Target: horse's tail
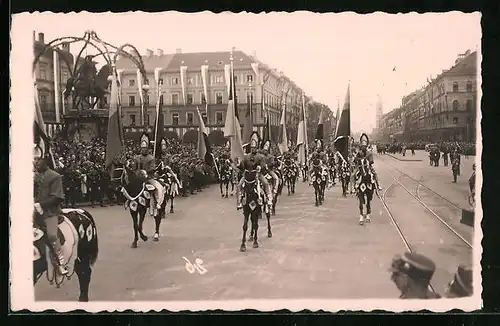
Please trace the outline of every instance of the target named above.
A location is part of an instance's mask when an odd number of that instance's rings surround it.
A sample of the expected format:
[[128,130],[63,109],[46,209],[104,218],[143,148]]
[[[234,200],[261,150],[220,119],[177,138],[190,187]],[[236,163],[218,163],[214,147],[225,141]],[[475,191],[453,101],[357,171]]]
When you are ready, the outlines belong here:
[[93,217],[88,211],[84,210],[84,214],[90,221],[91,225],[95,231],[94,236],[90,241],[86,251],[87,256],[89,260],[91,266],[93,266],[97,260],[99,251],[98,242],[98,233],[96,224]]

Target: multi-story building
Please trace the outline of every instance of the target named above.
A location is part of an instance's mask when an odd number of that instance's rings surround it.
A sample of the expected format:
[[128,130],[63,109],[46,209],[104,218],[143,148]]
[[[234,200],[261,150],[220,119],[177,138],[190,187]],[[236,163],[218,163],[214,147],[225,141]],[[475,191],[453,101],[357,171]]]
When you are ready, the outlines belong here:
[[403,108],[398,108],[392,110],[384,115],[382,117],[379,122],[378,140],[382,142],[389,142],[401,140],[404,132],[405,113]]
[[[468,51],[466,53],[459,55],[453,67],[444,71],[435,78],[428,81],[427,85],[403,98],[401,106],[396,113],[391,112],[383,116],[381,127],[386,138],[391,136],[398,137],[407,141],[466,141],[475,142],[477,87],[477,53]],[[394,114],[398,115],[401,110],[404,114],[401,129],[392,118]]]
[[[193,133],[198,125],[197,107],[199,108],[205,123],[211,132],[218,130],[220,134],[224,125],[229,95],[228,68],[230,64],[230,52],[184,53],[179,49],[173,54],[164,54],[161,49],[154,53],[150,50],[142,57],[147,75],[147,79],[150,89],[144,97],[145,119],[141,121],[141,102],[137,77],[137,68],[129,59],[121,58],[116,63],[117,69],[121,70],[122,117],[125,128],[138,130],[142,126],[152,126],[155,121],[156,104],[158,100],[154,76],[154,68],[161,68],[160,77],[163,84],[160,97],[162,101],[164,124],[167,130],[175,132],[181,138],[191,129]],[[254,56],[233,49],[233,62],[236,81],[236,94],[240,117],[244,116],[251,103],[252,103],[254,129],[262,131],[265,119],[263,107],[270,112],[270,121],[272,126],[278,126],[281,118],[281,108],[286,107],[287,124],[296,126],[302,102],[302,90],[288,78],[260,61]]]
[[35,74],[41,110],[48,129],[47,132],[51,134],[62,128],[62,124],[63,116],[68,103],[63,101],[62,92],[64,91],[67,80],[70,76],[70,71],[73,67],[74,63],[74,58],[70,51],[70,44],[64,44],[58,49],[49,48],[42,54],[46,44],[44,38],[44,33],[38,33],[38,39],[34,30],[33,32],[34,56],[39,57],[35,66]]

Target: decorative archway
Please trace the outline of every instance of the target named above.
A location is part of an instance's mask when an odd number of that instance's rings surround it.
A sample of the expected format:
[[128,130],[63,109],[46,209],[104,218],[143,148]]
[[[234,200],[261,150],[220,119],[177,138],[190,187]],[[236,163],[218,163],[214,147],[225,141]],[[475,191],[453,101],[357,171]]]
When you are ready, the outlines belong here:
[[223,146],[225,145],[227,140],[224,136],[224,132],[220,130],[213,130],[208,136],[208,137],[210,144],[219,146]]
[[182,140],[185,143],[194,143],[196,144],[198,140],[198,134],[197,130],[193,129],[192,129],[190,130],[189,130],[183,135]]

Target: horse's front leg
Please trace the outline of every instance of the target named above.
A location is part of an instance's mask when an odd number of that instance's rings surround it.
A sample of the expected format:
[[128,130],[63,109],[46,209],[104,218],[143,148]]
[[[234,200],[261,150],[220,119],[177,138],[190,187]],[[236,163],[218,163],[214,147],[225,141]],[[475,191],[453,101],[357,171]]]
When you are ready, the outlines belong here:
[[365,221],[368,223],[372,222],[371,221],[370,215],[371,213],[371,202],[373,194],[374,193],[369,193],[368,195],[367,193],[366,204],[366,208],[367,212],[366,213],[366,217]]
[[173,193],[170,199],[170,213],[174,213],[174,200],[175,196]]
[[159,241],[159,232],[162,218],[163,219],[164,219],[166,214],[165,213],[166,204],[168,200],[168,196],[167,198],[166,196],[157,214],[154,218],[155,222],[155,232],[152,240],[156,242]]
[[143,224],[146,214],[147,210],[148,209],[144,206],[139,205],[138,210],[139,215],[138,230],[141,240],[146,241],[148,240],[148,238],[143,232]]
[[220,188],[221,197],[224,197],[223,188],[224,181],[220,180],[222,181],[219,182]]
[[268,208],[268,212],[266,212],[267,221],[268,229],[268,238],[271,238],[272,237],[271,222],[270,223],[271,219],[271,208]]
[[364,197],[365,197],[364,193],[360,193],[359,195],[358,193],[359,205],[359,209],[360,213],[359,224],[362,225],[364,224],[364,217],[363,213]]
[[229,181],[228,179],[225,183],[225,197],[228,198],[229,188]]
[[317,183],[315,182],[314,186],[315,200],[315,206],[319,206],[318,195],[319,190],[318,187]]
[[258,226],[259,228],[258,222],[259,215],[262,214],[262,208],[261,206],[258,210],[257,208],[249,214],[251,214],[251,220],[253,232],[254,234],[253,239],[253,243],[252,247],[254,248],[258,248],[259,247],[258,240]]
[[78,301],[83,302],[89,302],[89,286],[90,284],[92,271],[90,262],[88,258],[89,257],[85,258],[77,257],[80,258],[75,261],[75,271],[78,277],[79,285],[80,289],[80,293]]
[[240,248],[241,253],[246,251],[246,234],[248,227],[248,222],[250,213],[248,209],[244,208],[242,209],[244,210],[243,213],[244,217],[243,228],[242,226],[243,231],[242,240]]
[[138,236],[139,231],[138,220],[138,211],[133,211],[133,210],[129,208],[129,210],[133,223],[134,239],[131,245],[131,248],[137,248]]

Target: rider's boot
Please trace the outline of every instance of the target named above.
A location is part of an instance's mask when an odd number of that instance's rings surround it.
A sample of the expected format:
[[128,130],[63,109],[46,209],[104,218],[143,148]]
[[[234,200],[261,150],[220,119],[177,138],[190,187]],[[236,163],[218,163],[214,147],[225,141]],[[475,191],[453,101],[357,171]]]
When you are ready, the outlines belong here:
[[56,265],[57,273],[61,275],[65,275],[69,272],[68,271],[65,265],[65,262],[61,247],[60,240],[58,239],[54,241],[51,244],[56,262]]

